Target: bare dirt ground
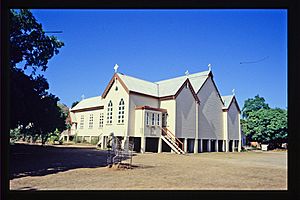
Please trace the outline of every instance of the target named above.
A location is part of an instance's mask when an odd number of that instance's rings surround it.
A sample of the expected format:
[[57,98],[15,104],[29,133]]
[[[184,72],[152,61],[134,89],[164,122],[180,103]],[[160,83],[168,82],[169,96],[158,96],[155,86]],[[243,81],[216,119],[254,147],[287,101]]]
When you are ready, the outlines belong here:
[[242,152],[226,153],[218,152],[180,155],[169,153],[155,154],[157,153],[136,154],[133,158],[133,169],[119,169],[106,167],[106,151],[97,150],[93,147],[56,146],[49,146],[45,147],[34,145],[18,144],[11,146],[10,159],[10,190],[129,190],[145,190],[149,189],[154,190],[167,190],[171,189],[182,190],[188,189],[205,190],[287,190],[287,152]]

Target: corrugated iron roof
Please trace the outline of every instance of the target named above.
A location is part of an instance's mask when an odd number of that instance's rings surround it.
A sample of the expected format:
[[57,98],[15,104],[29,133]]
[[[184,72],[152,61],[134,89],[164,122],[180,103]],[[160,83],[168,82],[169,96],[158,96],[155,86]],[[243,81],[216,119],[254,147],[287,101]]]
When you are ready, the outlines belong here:
[[235,95],[228,95],[226,96],[221,96],[224,103],[224,105],[223,109],[228,109],[229,106],[234,96]]
[[210,72],[211,71],[204,71],[202,72],[196,73],[182,76],[170,79],[162,80],[163,81],[153,82],[147,81],[126,75],[118,73],[118,75],[122,80],[130,91],[132,91],[157,97],[162,97],[167,96],[174,95],[186,80],[187,79],[189,79],[195,92],[197,92],[201,87],[207,78]]
[[69,110],[72,111],[88,108],[102,106],[104,105],[102,100],[101,96],[95,96],[97,97],[93,97],[84,99],[81,101],[75,106],[71,109]]

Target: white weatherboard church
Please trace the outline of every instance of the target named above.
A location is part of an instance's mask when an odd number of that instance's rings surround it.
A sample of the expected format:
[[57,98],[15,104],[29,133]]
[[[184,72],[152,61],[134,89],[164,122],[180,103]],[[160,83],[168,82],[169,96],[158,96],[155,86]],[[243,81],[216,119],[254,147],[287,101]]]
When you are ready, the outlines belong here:
[[84,99],[69,111],[72,125],[71,131],[71,135],[75,135],[77,139],[84,142],[99,141],[101,148],[105,149],[108,137],[112,133],[120,139],[125,146],[129,141],[134,143],[134,150],[138,152],[167,152],[186,153],[195,152],[193,153],[216,151],[216,152],[241,151],[240,110],[234,94],[227,96],[221,96],[215,84],[210,66],[208,71],[191,74],[187,72],[182,76],[156,82],[151,82],[140,79],[117,72],[118,65],[116,65],[114,74],[101,96]]

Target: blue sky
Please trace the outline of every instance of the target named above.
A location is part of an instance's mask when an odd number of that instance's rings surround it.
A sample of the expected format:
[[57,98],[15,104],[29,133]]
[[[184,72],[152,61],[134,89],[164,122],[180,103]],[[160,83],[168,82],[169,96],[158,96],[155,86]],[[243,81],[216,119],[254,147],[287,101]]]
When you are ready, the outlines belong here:
[[83,94],[86,98],[101,95],[114,72],[113,68],[116,63],[120,66],[119,72],[149,81],[156,81],[183,75],[187,69],[191,73],[207,70],[207,65],[211,63],[215,81],[221,95],[229,95],[234,87],[238,102],[241,108],[247,98],[252,98],[257,94],[264,97],[271,107],[287,108],[287,10],[281,10],[32,10],[35,17],[43,26],[45,31],[64,31],[60,34],[54,34],[65,43],[59,54],[50,60],[47,71],[43,73],[50,84],[50,92],[59,97],[63,103],[69,106],[76,100],[80,100]]

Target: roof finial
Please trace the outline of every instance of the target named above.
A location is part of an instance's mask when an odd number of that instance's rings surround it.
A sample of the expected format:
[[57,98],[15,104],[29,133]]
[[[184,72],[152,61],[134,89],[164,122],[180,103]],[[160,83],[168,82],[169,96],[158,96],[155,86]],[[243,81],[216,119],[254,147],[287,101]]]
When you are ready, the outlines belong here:
[[232,94],[235,95],[235,89],[232,89]]
[[189,71],[187,70],[186,69],[185,75],[188,76],[189,75]]
[[84,98],[85,100],[85,95],[83,93],[81,96],[82,101]]
[[117,64],[115,64],[114,69],[115,73],[116,73],[119,67]]
[[213,65],[209,64],[208,65],[209,71],[211,71],[211,66]]

